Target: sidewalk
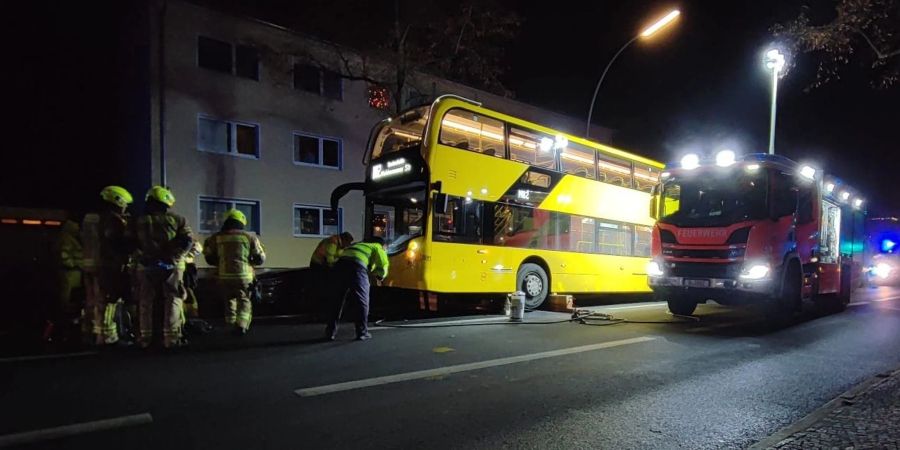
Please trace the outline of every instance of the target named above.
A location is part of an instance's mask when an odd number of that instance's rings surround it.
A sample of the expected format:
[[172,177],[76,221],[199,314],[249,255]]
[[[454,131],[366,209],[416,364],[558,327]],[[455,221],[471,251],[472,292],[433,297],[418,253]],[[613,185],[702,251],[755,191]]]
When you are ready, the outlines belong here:
[[820,449],[900,449],[900,369],[891,372],[880,374],[838,397],[800,421],[749,448],[758,449],[796,450],[813,448]]

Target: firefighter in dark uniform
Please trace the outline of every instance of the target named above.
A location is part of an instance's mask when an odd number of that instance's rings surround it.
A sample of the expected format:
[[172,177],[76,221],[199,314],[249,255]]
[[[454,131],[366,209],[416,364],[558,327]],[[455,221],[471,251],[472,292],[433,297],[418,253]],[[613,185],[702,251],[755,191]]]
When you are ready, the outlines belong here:
[[325,336],[326,340],[334,340],[345,302],[349,301],[358,306],[358,314],[355,321],[357,340],[367,340],[371,338],[367,327],[370,285],[369,276],[370,271],[378,280],[383,280],[388,274],[389,261],[385,249],[384,240],[377,237],[372,237],[363,242],[353,244],[342,251],[339,259],[335,265],[333,283],[337,288],[331,318],[326,327]]

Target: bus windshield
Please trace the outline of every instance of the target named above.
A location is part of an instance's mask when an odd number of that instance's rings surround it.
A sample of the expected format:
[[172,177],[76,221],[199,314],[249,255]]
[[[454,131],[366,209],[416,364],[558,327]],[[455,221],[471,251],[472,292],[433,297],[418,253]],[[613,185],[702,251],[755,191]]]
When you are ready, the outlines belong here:
[[407,148],[413,147],[421,144],[422,139],[430,110],[430,106],[422,106],[407,111],[394,118],[379,130],[374,142],[373,154],[373,158],[377,158],[385,154]]
[[727,173],[722,176],[708,176],[708,174],[693,174],[687,178],[683,176],[666,181],[661,187],[661,207],[660,222],[681,226],[724,226],[747,220],[756,220],[767,216],[767,175],[765,170],[754,172]]
[[391,255],[405,251],[410,240],[422,235],[424,230],[424,191],[417,191],[377,198],[372,204],[372,217],[370,234],[375,237],[382,237],[385,241],[387,253]]

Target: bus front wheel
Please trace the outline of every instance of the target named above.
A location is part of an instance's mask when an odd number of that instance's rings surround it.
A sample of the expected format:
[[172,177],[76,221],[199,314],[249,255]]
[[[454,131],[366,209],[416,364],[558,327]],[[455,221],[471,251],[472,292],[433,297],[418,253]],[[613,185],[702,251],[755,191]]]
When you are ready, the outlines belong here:
[[531,263],[525,263],[519,269],[517,275],[517,289],[525,293],[525,306],[526,310],[533,310],[539,308],[545,301],[549,293],[549,281],[547,273],[541,266]]

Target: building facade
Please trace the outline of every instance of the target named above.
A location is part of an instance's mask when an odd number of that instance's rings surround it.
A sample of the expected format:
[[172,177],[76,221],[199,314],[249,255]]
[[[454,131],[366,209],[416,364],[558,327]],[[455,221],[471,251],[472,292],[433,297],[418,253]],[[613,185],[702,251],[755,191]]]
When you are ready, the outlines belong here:
[[[201,239],[219,229],[223,212],[235,206],[249,216],[249,227],[260,235],[268,254],[267,268],[305,267],[314,248],[323,237],[346,230],[362,238],[364,212],[362,195],[353,192],[342,200],[339,212],[329,211],[330,193],[340,184],[364,180],[363,156],[371,127],[391,113],[370,106],[371,90],[365,81],[351,81],[301,55],[320,55],[325,62],[336,47],[275,25],[244,17],[238,17],[180,1],[151,5],[148,47],[150,83],[149,175],[153,183],[166,183],[178,198],[174,210],[186,217]],[[428,102],[439,95],[451,93],[483,102],[490,108],[576,134],[584,127],[581,121],[429,75],[418,74],[414,103]],[[599,127],[591,133],[608,143],[610,131]]]

